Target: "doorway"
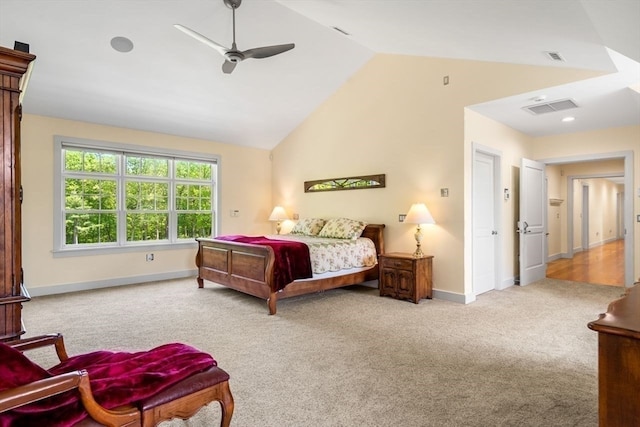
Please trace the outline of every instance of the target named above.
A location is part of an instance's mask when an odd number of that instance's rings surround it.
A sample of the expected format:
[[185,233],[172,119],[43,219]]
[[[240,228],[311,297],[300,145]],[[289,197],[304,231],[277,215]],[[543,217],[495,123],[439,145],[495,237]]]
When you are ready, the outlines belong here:
[[[570,169],[569,165],[574,165],[574,170],[583,173],[563,174],[566,178],[566,237],[567,247],[563,249],[560,258],[573,259],[576,252],[588,252],[595,243],[608,243],[614,240],[619,240],[616,253],[617,264],[613,263],[607,265],[608,270],[617,265],[622,269],[622,273],[624,286],[632,286],[634,281],[633,274],[633,259],[634,253],[633,238],[633,212],[632,201],[629,192],[624,190],[632,187],[633,170],[632,159],[632,152],[618,152],[605,154],[577,156],[569,158],[547,159],[542,161],[549,165],[558,165],[563,168]],[[581,186],[577,197],[574,197],[574,188],[581,184],[582,180],[599,178],[616,179],[620,187],[611,198],[611,203],[616,206],[615,213],[611,225],[606,228],[601,236],[594,238],[595,231],[583,227],[580,218],[569,213],[574,211],[574,206],[581,207],[585,199],[589,197],[588,187]],[[622,172],[586,172],[594,162],[612,162],[617,161]],[[588,225],[588,208],[581,208],[583,215],[587,216],[584,222]],[[587,257],[582,262],[587,263],[585,268],[589,268],[589,263],[594,263]],[[550,260],[558,259],[551,256]],[[592,203],[598,202],[592,198]]]

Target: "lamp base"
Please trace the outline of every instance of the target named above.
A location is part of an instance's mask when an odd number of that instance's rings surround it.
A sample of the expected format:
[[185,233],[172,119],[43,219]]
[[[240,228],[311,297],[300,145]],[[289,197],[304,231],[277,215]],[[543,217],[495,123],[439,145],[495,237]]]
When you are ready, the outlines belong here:
[[421,249],[421,244],[422,234],[420,224],[418,224],[415,232],[414,237],[416,241],[416,249],[412,256],[415,258],[420,258],[424,257],[424,254]]

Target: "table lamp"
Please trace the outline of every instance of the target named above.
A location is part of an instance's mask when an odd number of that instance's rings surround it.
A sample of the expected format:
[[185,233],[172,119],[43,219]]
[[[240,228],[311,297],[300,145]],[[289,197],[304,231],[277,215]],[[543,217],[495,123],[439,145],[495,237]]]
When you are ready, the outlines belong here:
[[435,224],[435,221],[428,209],[424,203],[417,203],[412,205],[405,218],[404,222],[417,225],[416,231],[414,235],[416,242],[416,249],[413,255],[416,259],[425,256],[421,249],[421,241],[422,237],[421,226],[423,224]]
[[289,219],[287,214],[283,207],[279,206],[275,206],[269,217],[269,221],[277,221],[276,228],[277,235],[278,234],[280,234],[281,228],[281,221]]

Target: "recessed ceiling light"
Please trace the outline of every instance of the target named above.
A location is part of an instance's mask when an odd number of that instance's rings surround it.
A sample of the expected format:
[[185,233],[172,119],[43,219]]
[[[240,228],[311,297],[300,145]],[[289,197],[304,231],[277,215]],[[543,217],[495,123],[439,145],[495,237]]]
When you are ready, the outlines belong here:
[[111,39],[110,43],[113,49],[119,52],[125,53],[130,51],[134,48],[133,42],[129,39],[125,37],[118,36]]
[[571,116],[567,116],[562,119],[562,122],[571,122],[575,120],[575,117]]
[[532,101],[537,102],[541,102],[545,100],[546,99],[546,95],[539,95],[541,96],[537,96],[529,99]]

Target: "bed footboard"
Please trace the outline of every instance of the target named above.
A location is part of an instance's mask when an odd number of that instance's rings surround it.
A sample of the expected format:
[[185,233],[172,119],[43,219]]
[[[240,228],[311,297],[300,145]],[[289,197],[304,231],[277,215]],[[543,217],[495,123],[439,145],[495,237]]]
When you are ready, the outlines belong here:
[[203,288],[205,279],[263,299],[268,299],[272,291],[271,287],[272,283],[274,260],[273,250],[268,246],[255,245],[242,243],[200,238],[198,252],[196,256],[196,264],[198,268],[198,287]]

